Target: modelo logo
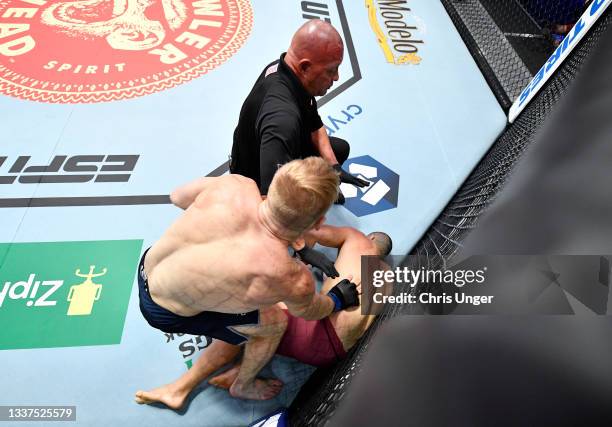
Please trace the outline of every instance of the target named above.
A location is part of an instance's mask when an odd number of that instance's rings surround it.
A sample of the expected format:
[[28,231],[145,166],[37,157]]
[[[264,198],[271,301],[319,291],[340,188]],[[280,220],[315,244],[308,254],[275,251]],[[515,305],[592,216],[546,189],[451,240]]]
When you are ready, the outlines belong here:
[[24,184],[53,183],[83,183],[91,181],[98,182],[128,182],[140,156],[136,155],[78,155],[72,156],[56,155],[48,165],[36,165],[28,166],[31,156],[19,156],[12,162],[7,162],[8,158],[0,156],[0,172],[6,162],[8,166],[8,175],[0,175],[0,184],[12,184],[16,182]]
[[374,0],[366,0],[366,6],[370,25],[383,52],[388,63],[399,64],[411,64],[416,65],[421,62],[421,58],[418,54],[419,48],[424,42],[419,35],[421,31],[416,24],[406,22],[408,17],[414,20],[419,19],[412,14],[411,10],[407,5],[407,0],[376,0],[379,6],[378,10]]
[[181,84],[203,75],[229,58],[240,48],[249,35],[252,24],[252,11],[248,0],[63,0],[2,0],[0,4],[0,93],[24,99],[57,103],[87,103],[125,99],[149,94]]

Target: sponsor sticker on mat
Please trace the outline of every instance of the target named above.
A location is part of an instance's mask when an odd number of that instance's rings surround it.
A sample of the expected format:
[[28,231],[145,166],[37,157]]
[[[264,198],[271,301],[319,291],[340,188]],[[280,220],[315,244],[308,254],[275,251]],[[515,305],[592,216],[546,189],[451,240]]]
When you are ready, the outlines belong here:
[[149,94],[173,87],[203,75],[228,59],[241,47],[250,34],[253,17],[249,0],[162,0],[142,1],[68,0],[1,0],[0,5],[0,93],[23,99],[56,103],[90,103],[126,99]]
[[17,349],[117,344],[120,343],[132,287],[142,244],[142,240],[117,240],[113,241],[88,241],[0,244],[0,322],[3,326],[0,335],[0,350]]

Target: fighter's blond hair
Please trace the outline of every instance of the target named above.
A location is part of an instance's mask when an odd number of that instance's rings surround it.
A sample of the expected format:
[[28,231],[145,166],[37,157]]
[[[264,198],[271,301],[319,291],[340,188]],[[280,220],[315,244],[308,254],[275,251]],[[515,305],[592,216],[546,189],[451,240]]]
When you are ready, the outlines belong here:
[[282,166],[275,174],[268,191],[267,203],[273,220],[280,226],[293,233],[300,234],[313,226],[325,213],[338,196],[339,188],[339,179],[338,174],[326,161],[319,157],[310,157],[300,160],[294,160]]

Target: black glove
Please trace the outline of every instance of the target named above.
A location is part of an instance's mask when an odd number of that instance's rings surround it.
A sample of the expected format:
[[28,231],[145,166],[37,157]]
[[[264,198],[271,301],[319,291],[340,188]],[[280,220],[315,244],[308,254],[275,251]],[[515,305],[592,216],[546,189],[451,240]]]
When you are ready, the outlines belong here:
[[336,164],[332,166],[339,174],[340,181],[346,183],[354,185],[360,187],[366,187],[371,184],[367,181],[363,180],[352,175],[343,170],[340,164]]
[[338,192],[338,197],[334,203],[339,205],[343,205],[345,202],[345,198],[341,191]]
[[327,255],[306,246],[297,252],[300,258],[304,263],[309,264],[322,270],[328,277],[333,278],[340,276],[333,264],[335,263],[325,256]]
[[359,306],[359,300],[356,285],[347,279],[344,279],[338,283],[326,294],[331,297],[335,304],[334,311],[335,312],[354,306]]

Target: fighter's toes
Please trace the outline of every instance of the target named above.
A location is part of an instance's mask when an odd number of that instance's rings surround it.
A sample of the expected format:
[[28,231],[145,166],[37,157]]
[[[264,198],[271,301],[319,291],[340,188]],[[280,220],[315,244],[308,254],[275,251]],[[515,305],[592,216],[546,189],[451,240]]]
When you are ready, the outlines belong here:
[[182,393],[171,392],[167,386],[165,386],[148,392],[139,390],[135,395],[135,403],[141,404],[162,403],[172,409],[178,410],[182,407],[187,396],[186,394]]
[[267,381],[269,386],[271,387],[280,389],[283,388],[283,383],[281,380],[277,380],[272,379],[268,380],[265,381]]
[[262,398],[265,400],[273,398],[279,394],[282,388],[282,384],[280,381],[274,380],[268,380],[268,386],[262,393],[264,397]]
[[152,401],[147,397],[146,393],[140,390],[135,393],[135,401],[140,404],[144,404],[149,403]]
[[214,386],[226,389],[230,389],[229,388],[235,380],[238,375],[240,366],[238,365],[220,374],[209,379],[208,383]]

